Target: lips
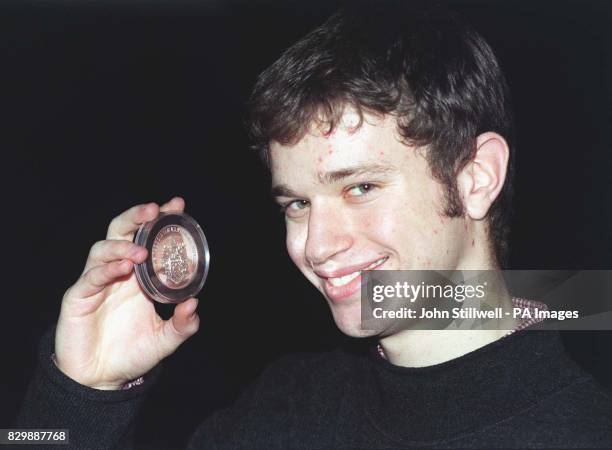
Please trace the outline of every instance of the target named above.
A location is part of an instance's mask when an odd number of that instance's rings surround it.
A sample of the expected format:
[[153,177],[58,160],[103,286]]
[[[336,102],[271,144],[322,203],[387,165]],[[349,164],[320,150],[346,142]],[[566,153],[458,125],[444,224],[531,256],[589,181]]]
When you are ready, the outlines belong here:
[[326,295],[333,301],[340,301],[350,296],[360,289],[361,285],[361,272],[365,270],[373,270],[378,268],[385,263],[388,257],[383,257],[374,261],[356,265],[350,266],[330,272],[320,271],[314,271],[318,276],[325,279],[324,288]]

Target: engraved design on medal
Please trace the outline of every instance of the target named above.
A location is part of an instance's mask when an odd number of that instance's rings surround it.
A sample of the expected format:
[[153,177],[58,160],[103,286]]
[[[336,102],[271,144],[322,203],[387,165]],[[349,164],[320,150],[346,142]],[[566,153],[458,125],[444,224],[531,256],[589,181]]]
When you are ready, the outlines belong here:
[[180,289],[188,285],[192,280],[196,273],[197,263],[197,248],[192,236],[182,227],[177,225],[168,225],[161,229],[155,237],[152,248],[152,256],[153,268],[160,281],[166,286],[171,289]]

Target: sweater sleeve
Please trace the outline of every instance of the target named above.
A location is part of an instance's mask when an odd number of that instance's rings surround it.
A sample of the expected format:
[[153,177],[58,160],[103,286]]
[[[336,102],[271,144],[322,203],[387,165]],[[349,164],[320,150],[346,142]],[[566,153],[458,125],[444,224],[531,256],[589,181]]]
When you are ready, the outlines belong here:
[[128,449],[133,448],[133,422],[139,407],[145,397],[145,393],[155,382],[161,369],[160,365],[144,376],[144,383],[134,386],[127,390],[113,391],[98,390],[80,384],[68,377],[56,367],[51,356],[54,349],[55,327],[52,327],[43,337],[40,342],[37,366],[14,425],[19,428],[58,428],[69,429],[69,445],[61,448],[78,449],[111,449],[115,448]]

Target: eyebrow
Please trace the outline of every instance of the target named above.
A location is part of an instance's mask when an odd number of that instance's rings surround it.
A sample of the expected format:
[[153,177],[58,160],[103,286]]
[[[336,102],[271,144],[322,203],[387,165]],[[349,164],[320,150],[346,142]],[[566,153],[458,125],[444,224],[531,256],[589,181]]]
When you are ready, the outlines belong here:
[[[378,175],[392,173],[397,171],[396,167],[392,165],[374,164],[364,164],[323,173],[318,173],[317,177],[320,183],[327,185],[333,184],[351,177],[367,175]],[[278,184],[273,186],[271,190],[272,197],[299,197],[298,194],[286,185],[282,184]]]

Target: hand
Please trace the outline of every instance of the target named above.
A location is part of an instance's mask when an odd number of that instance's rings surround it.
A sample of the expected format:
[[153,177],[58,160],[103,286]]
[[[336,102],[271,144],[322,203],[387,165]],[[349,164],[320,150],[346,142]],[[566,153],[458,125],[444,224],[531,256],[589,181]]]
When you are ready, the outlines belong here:
[[178,196],[160,207],[154,203],[135,206],[116,217],[109,225],[106,240],[95,243],[91,249],[81,277],[64,293],[55,338],[55,349],[57,364],[60,370],[79,383],[98,389],[119,389],[126,383],[143,375],[178,348],[180,344],[198,331],[199,318],[196,312],[197,299],[193,298],[177,305],[171,318],[164,321],[156,313],[153,302],[142,291],[137,281],[133,267],[147,258],[147,250],[131,242],[134,234],[142,223],[155,219],[161,211],[184,210],[184,200]]

